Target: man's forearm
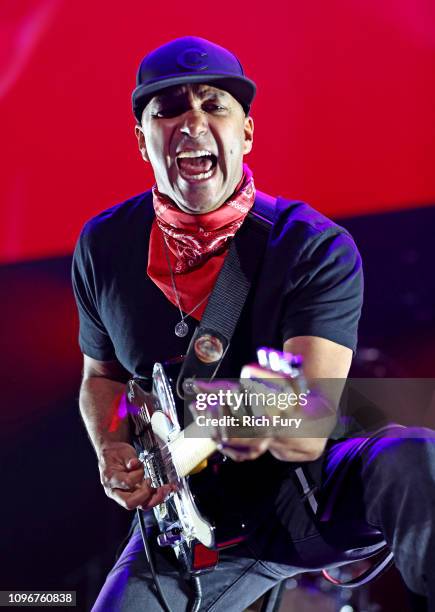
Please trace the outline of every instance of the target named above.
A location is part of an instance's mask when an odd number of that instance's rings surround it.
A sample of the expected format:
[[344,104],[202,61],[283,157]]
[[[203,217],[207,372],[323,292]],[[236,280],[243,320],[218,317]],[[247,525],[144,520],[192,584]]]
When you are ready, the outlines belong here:
[[128,418],[121,418],[119,411],[119,402],[125,390],[125,384],[100,376],[91,376],[84,379],[81,386],[79,403],[81,415],[91,441],[98,455],[103,446],[112,442],[129,442]]
[[144,477],[144,469],[129,441],[128,419],[123,415],[119,415],[120,400],[125,391],[125,384],[98,374],[94,376],[85,376],[80,391],[80,410],[88,433],[97,455],[100,479],[107,496],[129,511],[139,507],[146,510],[163,502],[171,490],[170,484],[154,489]]

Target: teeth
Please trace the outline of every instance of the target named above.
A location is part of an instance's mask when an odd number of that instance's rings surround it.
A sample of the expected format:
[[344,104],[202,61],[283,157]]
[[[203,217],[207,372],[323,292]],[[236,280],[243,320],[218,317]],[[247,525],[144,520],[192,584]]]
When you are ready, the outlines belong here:
[[189,180],[190,179],[197,180],[207,179],[211,177],[213,173],[213,169],[210,170],[210,171],[203,173],[192,175],[188,175]]
[[210,156],[213,154],[209,151],[205,150],[202,150],[198,151],[183,151],[177,154],[177,158],[193,158],[206,156]]

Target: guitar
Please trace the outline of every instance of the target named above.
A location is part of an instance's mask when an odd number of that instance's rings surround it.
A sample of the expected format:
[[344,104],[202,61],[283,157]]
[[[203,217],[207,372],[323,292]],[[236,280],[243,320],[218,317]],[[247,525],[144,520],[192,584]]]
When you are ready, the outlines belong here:
[[[253,527],[249,510],[249,500],[246,500],[246,512],[240,514],[225,510],[220,516],[212,516],[218,504],[211,502],[210,496],[214,495],[221,485],[215,480],[231,461],[217,452],[221,437],[228,434],[227,428],[214,428],[215,436],[205,435],[199,423],[198,415],[215,419],[231,416],[239,420],[249,416],[251,426],[258,417],[241,404],[236,408],[207,406],[202,411],[191,408],[194,419],[183,431],[180,425],[171,381],[161,364],[156,363],[153,370],[152,387],[148,391],[143,379],[133,378],[128,382],[127,395],[130,416],[133,427],[134,445],[144,466],[145,478],[150,478],[152,486],[157,487],[169,483],[175,485],[174,490],[164,502],[152,509],[160,532],[157,538],[158,545],[171,547],[182,564],[187,574],[196,575],[214,568],[218,560],[219,549],[237,544],[245,539]],[[291,392],[300,395],[308,394],[306,382],[303,374],[301,358],[288,353],[262,348],[257,353],[258,363],[245,366],[241,373],[241,381],[266,384],[267,390]],[[201,496],[197,491],[197,483],[208,485],[206,510],[202,509]],[[195,381],[186,381],[185,386],[198,393]]]

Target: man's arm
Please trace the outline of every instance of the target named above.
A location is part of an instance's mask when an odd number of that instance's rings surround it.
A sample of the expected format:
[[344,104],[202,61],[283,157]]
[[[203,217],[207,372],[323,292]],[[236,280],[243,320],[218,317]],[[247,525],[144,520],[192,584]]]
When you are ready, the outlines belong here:
[[125,391],[125,383],[129,375],[117,361],[98,361],[85,355],[83,379],[80,391],[80,411],[86,428],[97,455],[101,481],[107,495],[128,510],[138,507],[148,509],[162,502],[171,489],[167,485],[156,490],[144,478],[143,466],[138,459],[134,448],[129,442],[128,418],[121,419],[119,415],[119,401]]
[[[322,379],[336,379],[337,383],[332,386],[332,393],[326,398],[328,405],[335,408],[338,404],[344,382],[348,374],[352,359],[352,350],[348,348],[324,338],[312,336],[297,336],[284,342],[283,351],[303,356],[303,366],[304,376],[309,380]],[[222,452],[237,461],[251,460],[257,458],[267,450],[278,459],[285,461],[301,462],[306,461],[312,461],[320,457],[324,450],[328,437],[281,437],[277,436],[273,438],[231,438],[224,446]],[[335,415],[331,412],[328,421],[330,433],[335,425]],[[324,416],[315,414],[315,407],[311,402],[309,419],[315,421],[316,416]],[[330,385],[327,391],[331,391]],[[299,411],[298,416],[302,416]]]
[[[338,379],[337,384],[333,386],[334,396],[326,399],[336,408],[340,399],[342,388],[349,371],[352,359],[352,350],[348,348],[324,338],[312,336],[299,336],[287,340],[284,344],[284,351],[302,356],[304,376],[309,380],[322,379]],[[282,438],[276,437],[271,440],[269,450],[278,459],[289,461],[304,461],[317,459],[323,452],[328,438],[304,438],[292,437]],[[335,423],[332,417],[331,422],[331,432]],[[309,418],[315,418],[315,414],[311,414]]]
[[299,336],[287,340],[284,344],[284,352],[289,352],[303,357],[303,368],[304,374],[307,379],[325,378],[326,379],[345,379],[348,375],[352,359],[352,350],[349,348],[324,338],[313,336]]
[[[327,438],[334,429],[336,419],[334,408],[338,405],[341,392],[351,364],[352,350],[356,348],[357,326],[360,315],[363,293],[363,279],[361,259],[357,249],[350,235],[327,222],[325,230],[312,232],[311,216],[312,210],[300,219],[307,233],[301,239],[296,233],[293,238],[304,246],[301,251],[288,258],[292,262],[283,291],[283,311],[279,331],[283,341],[283,351],[303,356],[303,371],[309,383],[314,381],[312,388],[319,391],[319,396],[312,395],[306,408],[299,406],[295,415],[303,418],[299,436],[276,437],[269,441],[268,449],[277,458],[288,461],[308,461],[317,459],[324,450]],[[254,459],[264,451],[264,440],[257,440],[248,453],[235,456],[237,460]],[[317,433],[316,437],[302,437],[302,430]],[[291,223],[288,227],[289,236],[293,236]],[[286,246],[292,254],[290,241]],[[292,227],[302,228],[298,222]],[[320,218],[320,227],[326,221]],[[322,401],[322,392],[326,401]]]

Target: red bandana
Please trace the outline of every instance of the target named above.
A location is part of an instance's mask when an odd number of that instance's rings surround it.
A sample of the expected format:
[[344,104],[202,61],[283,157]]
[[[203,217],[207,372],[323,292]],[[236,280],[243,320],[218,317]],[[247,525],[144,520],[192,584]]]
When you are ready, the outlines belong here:
[[178,305],[173,289],[164,244],[165,238],[171,266],[175,277],[175,284],[183,312],[187,313],[194,309],[191,315],[199,321],[207,305],[207,299],[197,308],[194,307],[211,292],[228,252],[230,241],[244,221],[255,200],[255,189],[252,173],[245,163],[244,174],[233,195],[218,209],[209,213],[195,215],[182,211],[166,196],[159,193],[156,186],[153,187],[153,201],[156,217],[153,223],[149,242],[148,275],[174,305]]

